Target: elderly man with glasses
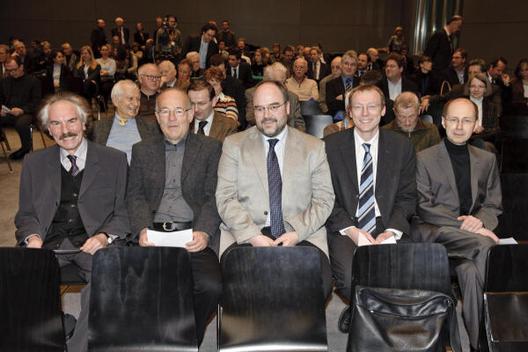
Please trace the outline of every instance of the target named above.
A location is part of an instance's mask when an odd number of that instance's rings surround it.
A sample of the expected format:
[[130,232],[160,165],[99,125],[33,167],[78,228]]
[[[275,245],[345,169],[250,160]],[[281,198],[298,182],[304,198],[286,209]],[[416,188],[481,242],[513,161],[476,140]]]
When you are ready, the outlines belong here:
[[159,93],[161,84],[161,74],[157,65],[151,63],[147,63],[138,68],[138,79],[140,86],[140,94],[141,92],[140,103],[139,116],[147,118],[155,122],[155,117],[154,112],[156,99]]

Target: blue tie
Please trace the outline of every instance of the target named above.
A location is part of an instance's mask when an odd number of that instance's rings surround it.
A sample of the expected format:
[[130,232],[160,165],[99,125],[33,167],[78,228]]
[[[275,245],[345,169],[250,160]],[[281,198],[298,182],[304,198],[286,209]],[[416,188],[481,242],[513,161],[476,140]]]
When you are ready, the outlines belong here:
[[361,175],[359,192],[358,215],[358,227],[362,230],[372,234],[376,226],[375,207],[374,185],[373,176],[373,165],[372,156],[370,153],[371,144],[364,143],[362,145],[365,150]]
[[348,91],[353,88],[353,79],[351,78],[346,78],[345,83],[345,91]]
[[278,139],[268,139],[269,149],[267,157],[268,186],[269,190],[270,218],[271,235],[276,238],[285,233],[282,211],[282,182],[278,160],[274,148],[279,141]]

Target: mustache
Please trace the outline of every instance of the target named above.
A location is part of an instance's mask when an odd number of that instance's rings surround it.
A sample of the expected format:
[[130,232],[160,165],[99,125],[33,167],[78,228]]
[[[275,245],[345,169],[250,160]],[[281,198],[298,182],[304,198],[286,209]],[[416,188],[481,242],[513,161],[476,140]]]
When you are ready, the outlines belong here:
[[272,122],[276,122],[279,121],[275,118],[267,117],[269,118],[264,118],[262,121],[262,123]]
[[66,138],[75,137],[79,135],[77,134],[72,132],[68,132],[68,133],[63,134],[58,138],[61,140],[62,140]]

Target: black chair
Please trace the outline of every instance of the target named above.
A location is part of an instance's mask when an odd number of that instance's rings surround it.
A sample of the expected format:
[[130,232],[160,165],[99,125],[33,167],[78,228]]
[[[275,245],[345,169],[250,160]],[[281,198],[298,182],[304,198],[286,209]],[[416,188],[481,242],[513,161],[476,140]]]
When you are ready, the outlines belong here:
[[265,248],[239,247],[231,250],[222,257],[223,283],[223,294],[218,316],[218,351],[327,351],[327,344],[324,301],[325,300],[322,286],[320,258],[316,248],[306,247],[293,247]]
[[528,158],[525,152],[528,147],[528,116],[513,116],[505,115],[500,118],[500,133],[498,137],[498,141],[500,146],[500,162],[499,167],[502,172],[528,172]]
[[[355,286],[407,290],[422,290],[439,292],[451,297],[456,306],[456,301],[452,292],[447,251],[442,245],[430,243],[403,243],[395,245],[383,245],[358,247],[354,255],[352,267],[352,297],[355,297]],[[449,341],[448,335],[450,335],[452,351],[461,351],[456,320],[455,308],[453,305],[448,325],[443,327],[443,335],[445,343]],[[348,346],[354,341],[354,330],[350,330]],[[416,350],[407,345],[404,349],[394,349],[395,351]],[[406,337],[404,332],[399,342],[405,345]]]
[[63,352],[65,348],[65,340],[63,328],[59,287],[59,266],[53,252],[43,249],[9,248],[0,248],[0,351],[58,351]]
[[310,100],[301,102],[300,103],[301,114],[303,117],[317,115],[323,114],[321,109],[318,101],[313,100]]
[[100,250],[94,256],[91,281],[89,327],[89,350],[110,352],[115,351],[198,351],[193,303],[193,283],[190,259],[189,255],[185,249],[164,247],[151,248],[129,247],[117,247]]
[[500,177],[501,183],[503,212],[499,218],[499,225],[496,231],[502,237],[511,237],[513,234],[517,240],[528,240],[528,234],[525,230],[528,226],[528,217],[525,215],[528,214],[528,202],[526,201],[528,185],[528,173],[502,173]]
[[7,137],[5,134],[4,130],[0,127],[0,146],[2,150],[4,156],[7,162],[8,166],[10,172],[13,172],[13,169],[9,158],[7,154],[7,151],[10,150],[9,141],[8,143]]
[[333,123],[333,119],[331,115],[320,115],[314,115],[304,116],[306,127],[306,133],[307,133],[318,138],[324,138],[324,128]]
[[491,248],[488,256],[486,284],[484,298],[485,322],[489,351],[494,352],[520,352],[528,351],[528,245],[501,245]]

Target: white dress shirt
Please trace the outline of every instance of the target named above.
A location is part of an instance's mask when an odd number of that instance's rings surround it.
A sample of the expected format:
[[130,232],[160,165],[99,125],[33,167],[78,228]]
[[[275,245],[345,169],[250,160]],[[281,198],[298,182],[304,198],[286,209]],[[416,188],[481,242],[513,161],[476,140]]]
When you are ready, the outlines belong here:
[[390,100],[394,101],[399,94],[401,94],[402,90],[402,80],[401,78],[395,83],[394,83],[387,79],[388,84],[388,88]]
[[[87,142],[84,137],[80,145],[77,149],[74,154],[77,158],[76,159],[76,164],[80,173],[80,171],[84,170],[86,164],[87,150]],[[72,165],[68,157],[69,153],[65,149],[60,148],[60,159],[61,163],[65,170],[69,172],[72,166]]]
[[483,98],[478,99],[470,96],[470,100],[476,104],[478,108],[478,113],[477,126],[481,127],[482,126],[483,112],[483,105],[482,107],[483,102]]

